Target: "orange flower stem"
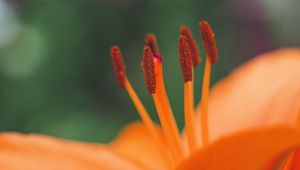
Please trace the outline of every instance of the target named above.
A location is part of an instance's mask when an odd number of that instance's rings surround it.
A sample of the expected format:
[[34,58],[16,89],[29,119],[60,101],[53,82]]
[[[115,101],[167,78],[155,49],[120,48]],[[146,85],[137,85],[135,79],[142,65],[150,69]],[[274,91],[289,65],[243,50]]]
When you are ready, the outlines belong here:
[[[125,87],[128,93],[138,112],[143,122],[146,126],[150,133],[154,138],[157,142],[158,146],[163,150],[162,148],[164,147],[163,142],[161,138],[157,132],[154,124],[151,118],[145,108],[141,101],[137,95],[127,77],[125,77]],[[162,155],[163,159],[165,159],[166,164],[170,169],[173,165],[174,167],[174,162],[173,162],[169,159],[169,155]],[[165,152],[161,152],[162,154]],[[167,154],[166,152],[165,154]]]
[[203,145],[207,145],[209,141],[209,137],[208,120],[208,99],[209,95],[210,79],[211,67],[211,63],[208,57],[206,59],[204,74],[202,84],[201,104],[201,125],[202,135]]
[[184,112],[185,118],[186,132],[188,140],[188,144],[190,153],[191,153],[195,150],[197,146],[196,141],[195,130],[195,126],[194,119],[195,121],[194,112],[194,104],[193,85],[193,81],[189,81],[184,83]]

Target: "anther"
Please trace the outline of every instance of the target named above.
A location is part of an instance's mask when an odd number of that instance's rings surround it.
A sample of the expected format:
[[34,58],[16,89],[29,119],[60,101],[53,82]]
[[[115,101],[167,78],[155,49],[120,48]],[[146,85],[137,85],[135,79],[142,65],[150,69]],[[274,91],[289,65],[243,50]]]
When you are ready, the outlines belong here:
[[151,48],[152,52],[154,55],[158,53],[159,49],[158,48],[157,40],[154,34],[147,34],[145,40],[145,46],[149,46]]
[[207,55],[209,59],[212,64],[216,64],[218,60],[218,52],[215,40],[215,36],[213,32],[211,27],[208,22],[204,21],[199,23],[200,31],[203,43],[205,47],[207,54]]
[[178,45],[179,57],[182,74],[183,74],[184,82],[192,81],[193,74],[192,71],[192,60],[191,51],[188,42],[187,37],[183,35],[180,35],[178,41]]
[[112,46],[110,50],[110,54],[114,70],[119,86],[123,89],[125,88],[125,83],[126,71],[124,63],[122,57],[119,47],[115,46]]
[[151,48],[148,46],[144,46],[143,56],[142,61],[142,67],[144,72],[145,80],[147,88],[147,90],[151,93],[155,93],[156,89],[155,69],[154,64],[154,57]]
[[185,36],[186,36],[188,43],[189,46],[191,51],[193,66],[196,67],[201,61],[200,51],[199,50],[196,42],[191,32],[187,26],[181,26],[180,31],[181,34]]

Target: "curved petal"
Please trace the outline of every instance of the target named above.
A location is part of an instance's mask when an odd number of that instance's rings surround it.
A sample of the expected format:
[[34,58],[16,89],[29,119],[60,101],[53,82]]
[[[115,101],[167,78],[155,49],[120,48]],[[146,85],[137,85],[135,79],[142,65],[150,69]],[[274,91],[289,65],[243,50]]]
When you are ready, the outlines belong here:
[[300,146],[300,133],[299,129],[289,127],[281,126],[275,126],[277,127],[262,128],[253,130],[245,131],[229,136],[221,138],[206,147],[197,151],[193,154],[186,160],[179,165],[178,170],[248,170],[256,170],[263,169],[268,163],[279,155],[287,152]]
[[87,170],[85,169],[94,170],[104,169],[111,170],[121,170],[125,169],[136,170],[142,170],[146,168],[131,159],[113,152],[104,146],[99,145],[65,141],[41,135],[26,135],[14,133],[0,133],[0,169],[19,170],[29,169],[32,170],[54,170],[52,169],[60,170],[64,169],[81,170]]
[[[121,154],[141,162],[150,169],[157,170],[157,169],[161,170],[168,169],[170,165],[170,156],[168,151],[164,145],[163,149],[151,135],[146,127],[143,123],[138,122],[134,123],[128,125],[120,134],[117,138],[111,145],[112,149],[117,152]],[[160,128],[157,128],[157,133],[161,134]]]
[[290,170],[296,170],[300,169],[300,149],[299,149],[294,152],[292,154],[288,163],[289,163],[289,166]]
[[[225,79],[220,82],[213,88],[209,101],[209,126],[211,138],[214,140],[222,135],[229,134],[238,131],[252,128],[278,124],[295,124],[297,119],[299,118],[300,106],[300,49],[284,49],[261,55],[242,66],[237,69]],[[200,110],[198,106],[198,115]]]

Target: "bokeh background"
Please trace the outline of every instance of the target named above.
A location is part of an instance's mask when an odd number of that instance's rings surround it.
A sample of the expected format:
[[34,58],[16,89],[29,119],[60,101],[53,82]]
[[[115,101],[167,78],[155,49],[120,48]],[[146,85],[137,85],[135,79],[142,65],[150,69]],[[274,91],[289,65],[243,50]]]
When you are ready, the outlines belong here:
[[[191,0],[187,1],[179,0],[165,1],[159,0],[11,0],[0,0],[0,131],[16,131],[26,133],[39,133],[48,134],[63,138],[87,141],[106,142],[112,139],[125,124],[139,119],[138,115],[126,92],[118,88],[115,79],[109,56],[109,49],[111,45],[119,45],[122,51],[127,68],[127,74],[136,90],[154,119],[157,120],[156,113],[150,96],[146,91],[143,75],[140,65],[144,39],[144,35],[151,32],[157,35],[161,54],[164,56],[164,67],[165,81],[169,95],[179,126],[183,127],[183,82],[178,60],[177,47],[177,40],[179,27],[184,24],[190,27],[197,41],[203,56],[205,53],[199,37],[197,23],[202,20],[206,20],[210,22],[215,32],[220,55],[220,62],[213,67],[212,79],[213,83],[227,75],[235,67],[258,54],[280,48],[300,45],[300,23],[299,0],[227,0],[223,1],[215,0]],[[199,100],[201,79],[203,71],[203,63],[196,69],[196,99]]]

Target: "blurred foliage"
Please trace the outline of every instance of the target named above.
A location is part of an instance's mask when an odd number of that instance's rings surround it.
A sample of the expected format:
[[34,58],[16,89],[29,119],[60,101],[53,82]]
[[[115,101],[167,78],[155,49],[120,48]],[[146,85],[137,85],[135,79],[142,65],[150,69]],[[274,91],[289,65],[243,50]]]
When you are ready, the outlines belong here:
[[[164,56],[164,67],[165,81],[171,102],[174,107],[179,126],[183,127],[183,83],[178,62],[177,45],[178,32],[180,25],[184,24],[190,27],[197,41],[203,55],[205,55],[198,32],[197,23],[202,20],[206,20],[210,22],[215,31],[220,54],[220,62],[213,69],[213,83],[226,75],[235,67],[246,60],[260,53],[284,46],[300,46],[300,40],[298,32],[300,26],[299,20],[300,14],[296,8],[300,5],[296,0],[281,1],[277,4],[269,0],[258,1],[236,0],[221,1],[213,0],[209,1],[201,0],[180,1],[142,0],[86,0],[62,1],[30,0],[26,1],[18,0],[0,0],[0,131],[17,131],[27,133],[45,133],[64,138],[91,141],[110,141],[127,122],[140,119],[126,93],[118,88],[111,66],[109,55],[110,46],[116,44],[121,47],[127,68],[127,74],[153,118],[157,121],[155,110],[150,96],[146,91],[144,84],[143,74],[139,66],[143,48],[144,34],[151,32],[157,35],[161,54]],[[196,99],[199,100],[201,79],[203,70],[203,63],[196,71]]]

